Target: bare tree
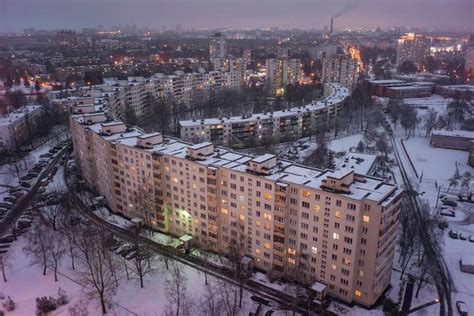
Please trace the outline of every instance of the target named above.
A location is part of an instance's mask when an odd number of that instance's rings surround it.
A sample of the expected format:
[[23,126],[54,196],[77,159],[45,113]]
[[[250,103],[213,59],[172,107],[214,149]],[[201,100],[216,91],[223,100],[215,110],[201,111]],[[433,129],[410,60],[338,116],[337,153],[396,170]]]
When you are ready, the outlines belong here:
[[191,297],[187,294],[187,278],[179,263],[174,262],[171,267],[170,274],[165,286],[166,293],[169,298],[169,303],[166,309],[166,315],[172,316],[173,315],[179,316],[183,315],[191,315],[192,305],[192,301]]
[[227,282],[223,280],[218,280],[217,285],[219,297],[221,302],[220,303],[223,307],[224,312],[225,310],[225,315],[231,316],[235,316],[237,314],[238,306],[238,302],[239,288],[235,284]]
[[152,254],[149,246],[141,241],[140,236],[140,228],[136,227],[133,227],[131,236],[133,236],[131,241],[136,253],[134,258],[132,259],[134,271],[139,278],[141,288],[144,288],[144,276],[152,273],[153,271],[151,262],[153,258],[152,259]]
[[59,230],[60,232],[65,238],[67,245],[67,249],[69,253],[71,260],[72,269],[75,270],[75,259],[77,250],[76,247],[76,240],[80,230],[80,219],[78,215],[70,205],[69,203],[64,205],[65,207],[63,216]]
[[66,246],[61,237],[58,233],[50,232],[54,236],[52,236],[50,244],[48,245],[47,252],[48,253],[47,260],[49,266],[53,269],[54,273],[55,281],[58,281],[57,273],[59,265],[63,258],[66,252]]
[[34,222],[32,226],[28,231],[26,235],[27,244],[23,249],[32,257],[30,262],[34,265],[39,265],[43,267],[43,275],[46,275],[48,264],[49,247],[52,241],[51,227],[50,227],[43,221],[40,219]]
[[50,204],[42,207],[42,212],[40,213],[44,220],[50,224],[54,231],[58,230],[57,229],[57,221],[64,210],[63,205],[66,201],[66,194],[57,190],[55,190],[56,192],[55,196],[56,195],[58,199],[57,203]]
[[11,253],[12,252],[7,251],[1,254],[0,255],[0,266],[4,283],[8,282],[7,281],[6,275],[6,271],[7,267],[10,267]]
[[425,115],[424,117],[425,137],[426,138],[431,133],[432,129],[436,126],[437,118],[437,113],[434,109],[430,109]]
[[109,250],[110,236],[100,228],[92,227],[88,227],[77,237],[77,245],[80,253],[79,260],[82,262],[81,269],[78,273],[78,282],[87,290],[90,297],[100,300],[103,314],[107,313],[107,301],[115,294],[117,286],[116,278],[110,266],[108,256],[112,255]]
[[205,293],[201,304],[202,308],[202,314],[212,316],[219,316],[223,314],[223,303],[220,298],[221,294],[218,286],[211,284],[207,284]]
[[248,266],[245,264],[244,259],[246,251],[247,243],[247,237],[244,230],[244,225],[240,223],[236,223],[237,230],[232,230],[231,240],[228,246],[228,257],[230,265],[234,272],[234,277],[239,283],[239,307],[242,307],[243,288],[248,278]]

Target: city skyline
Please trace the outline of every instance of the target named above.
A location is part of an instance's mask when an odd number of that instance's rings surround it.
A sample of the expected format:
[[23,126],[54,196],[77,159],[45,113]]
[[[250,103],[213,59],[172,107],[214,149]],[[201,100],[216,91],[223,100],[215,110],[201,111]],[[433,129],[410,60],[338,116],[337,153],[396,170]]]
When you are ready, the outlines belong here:
[[61,28],[76,29],[101,25],[108,27],[118,25],[135,24],[140,27],[158,28],[165,26],[172,28],[179,24],[186,28],[228,28],[232,29],[247,28],[263,28],[275,26],[283,28],[318,28],[329,25],[330,18],[336,16],[335,29],[386,27],[400,26],[434,28],[440,19],[444,21],[443,30],[460,31],[474,31],[472,19],[474,6],[470,0],[456,0],[452,1],[442,0],[433,1],[421,0],[380,1],[366,0],[332,1],[322,0],[314,1],[302,0],[290,1],[280,0],[240,1],[236,3],[227,0],[223,1],[207,0],[200,1],[140,0],[136,1],[124,0],[113,1],[109,0],[91,0],[83,1],[71,0],[66,3],[56,0],[42,0],[38,1],[24,0],[17,1],[4,0],[0,2],[0,32],[10,32],[19,31],[30,27],[46,29],[57,29]]

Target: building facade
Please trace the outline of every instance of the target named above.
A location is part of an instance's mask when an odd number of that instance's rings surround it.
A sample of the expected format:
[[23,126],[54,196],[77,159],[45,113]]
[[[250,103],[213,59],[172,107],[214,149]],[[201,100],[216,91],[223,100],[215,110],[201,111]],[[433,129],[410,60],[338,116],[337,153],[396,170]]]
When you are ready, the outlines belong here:
[[223,58],[227,57],[227,49],[225,36],[222,32],[218,32],[210,36],[209,43],[209,59],[211,63],[212,63],[215,58]]
[[292,84],[300,83],[302,79],[301,60],[299,59],[291,59],[283,57],[282,58],[272,59],[266,59],[266,80],[268,84],[270,90],[270,94],[277,95],[282,95],[286,86]]
[[27,143],[34,135],[39,126],[39,117],[43,107],[39,105],[27,105],[4,116],[0,117],[0,151],[7,150],[18,150],[23,145]]
[[397,48],[397,52],[396,65],[399,66],[406,61],[411,61],[417,65],[421,66],[425,60],[430,54],[431,40],[423,35],[412,33],[408,33],[402,36],[398,39]]
[[337,82],[341,84],[350,90],[351,90],[355,87],[357,80],[358,72],[358,68],[357,61],[351,58],[347,55],[337,55],[333,57],[324,58],[322,68],[322,81],[325,83],[330,83]]
[[153,228],[175,236],[190,235],[195,245],[224,254],[228,252],[229,246],[238,244],[255,267],[284,276],[293,273],[298,273],[305,283],[321,282],[330,294],[348,303],[355,302],[368,306],[372,305],[389,285],[394,251],[402,190],[395,185],[346,169],[335,171],[313,169],[282,160],[268,154],[256,157],[238,153],[207,143],[192,145],[157,133],[145,134],[135,128],[127,128],[123,123],[109,119],[102,113],[91,112],[71,116],[71,129],[78,172],[98,194],[103,195],[113,210],[129,218],[142,218]]
[[184,120],[179,122],[179,132],[181,139],[194,143],[205,142],[211,142],[236,148],[271,141],[277,142],[287,140],[313,135],[317,129],[325,126],[333,120],[342,106],[344,101],[349,95],[348,89],[337,83],[325,84],[324,94],[324,98],[317,102],[300,107],[269,113],[259,113],[247,116],[230,117],[222,118],[211,118],[199,120]]

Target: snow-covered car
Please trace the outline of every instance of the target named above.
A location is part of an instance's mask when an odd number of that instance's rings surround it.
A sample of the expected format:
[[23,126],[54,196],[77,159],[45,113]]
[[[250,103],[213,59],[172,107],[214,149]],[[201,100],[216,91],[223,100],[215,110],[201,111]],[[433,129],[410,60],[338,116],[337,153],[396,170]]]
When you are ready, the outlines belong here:
[[464,240],[468,239],[467,238],[467,235],[466,234],[461,232],[459,235],[459,239]]
[[450,206],[455,207],[457,206],[457,202],[450,200],[445,200],[441,202],[445,205],[446,205]]
[[458,232],[454,230],[450,230],[448,234],[450,235],[448,236],[454,239],[459,239],[459,234]]
[[468,239],[470,241],[468,242],[473,242],[474,244],[474,235],[470,235]]
[[447,209],[442,209],[440,212],[441,215],[451,217],[455,217],[455,212]]
[[466,316],[468,315],[467,306],[465,302],[461,301],[457,301],[456,304],[457,309],[460,316]]

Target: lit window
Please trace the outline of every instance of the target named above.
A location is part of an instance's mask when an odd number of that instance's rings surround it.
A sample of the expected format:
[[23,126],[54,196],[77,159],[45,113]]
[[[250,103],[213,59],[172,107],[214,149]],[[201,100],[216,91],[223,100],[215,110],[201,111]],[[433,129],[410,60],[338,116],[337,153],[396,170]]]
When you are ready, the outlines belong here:
[[296,254],[296,250],[291,248],[288,248],[288,253],[294,255]]
[[342,212],[341,211],[337,211],[336,210],[335,215],[337,218],[341,218],[342,216]]
[[271,248],[270,243],[266,242],[265,242],[263,246],[264,246],[265,249],[270,249]]
[[339,234],[337,233],[333,233],[333,239],[334,239],[338,240],[339,238]]
[[266,193],[266,191],[263,196],[265,200],[272,200],[272,195],[270,193]]
[[334,271],[336,271],[337,267],[336,264],[331,264],[331,269]]
[[255,222],[256,226],[260,226],[261,224],[259,220],[258,220]]
[[320,206],[319,205],[315,205],[314,207],[314,211],[317,212],[321,211],[320,210]]
[[360,290],[355,290],[355,296],[357,297],[361,297],[362,294]]
[[264,213],[264,218],[267,220],[271,220],[272,218],[272,216],[270,214]]
[[313,254],[317,254],[317,247],[312,246],[314,247],[312,247],[312,252]]
[[222,208],[221,211],[223,214],[228,214],[228,210],[224,208]]
[[368,223],[370,219],[369,216],[365,215],[363,217],[363,221]]
[[312,194],[308,191],[303,191],[303,196],[307,198],[309,198],[311,195]]
[[244,221],[245,220],[245,216],[244,215],[240,215],[239,217],[241,221]]
[[295,259],[291,258],[288,258],[288,262],[292,264],[295,264],[296,263]]
[[364,272],[361,270],[359,270],[358,273],[359,276],[362,277],[364,276]]
[[260,254],[260,249],[257,248],[255,251],[256,251],[256,254]]

